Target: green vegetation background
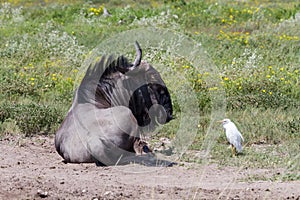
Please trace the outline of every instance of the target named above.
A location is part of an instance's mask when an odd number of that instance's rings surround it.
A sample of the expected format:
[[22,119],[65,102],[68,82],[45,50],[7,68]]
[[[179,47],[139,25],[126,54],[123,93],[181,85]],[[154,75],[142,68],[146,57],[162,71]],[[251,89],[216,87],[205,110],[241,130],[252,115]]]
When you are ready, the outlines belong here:
[[[300,115],[300,86],[299,82],[300,58],[300,1],[281,1],[259,0],[236,1],[232,0],[220,1],[213,0],[201,1],[168,0],[162,1],[144,0],[139,2],[130,0],[122,1],[88,1],[78,0],[74,1],[62,0],[49,1],[21,0],[10,0],[0,3],[0,135],[19,134],[30,136],[37,134],[54,134],[71,104],[74,88],[74,83],[83,60],[102,40],[122,31],[149,26],[167,28],[185,34],[200,44],[221,73],[216,77],[222,87],[210,87],[205,81],[210,71],[197,72],[189,63],[174,62],[165,55],[166,65],[172,70],[180,71],[187,77],[197,94],[201,113],[201,120],[198,125],[199,130],[190,150],[199,151],[203,149],[207,130],[210,119],[210,91],[226,90],[226,116],[234,121],[246,139],[245,152],[239,159],[232,162],[221,126],[211,153],[211,161],[216,163],[260,167],[284,167],[289,172],[282,176],[272,177],[291,180],[299,179]],[[167,126],[162,134],[167,137],[172,137],[177,128],[176,122]],[[201,162],[201,160],[191,154],[182,156],[182,160]],[[103,17],[103,7],[108,9],[111,17]],[[180,115],[180,110],[174,101],[175,114]],[[173,90],[177,89],[169,83]]]

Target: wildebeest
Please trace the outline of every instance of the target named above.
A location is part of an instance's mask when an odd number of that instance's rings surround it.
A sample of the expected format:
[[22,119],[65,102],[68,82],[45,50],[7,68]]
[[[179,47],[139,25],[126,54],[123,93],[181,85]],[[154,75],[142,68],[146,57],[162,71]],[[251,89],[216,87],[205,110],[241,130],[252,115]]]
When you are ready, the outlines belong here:
[[55,146],[57,151],[63,158],[65,163],[85,163],[94,162],[98,165],[110,165],[136,163],[152,166],[161,165],[170,165],[171,162],[157,159],[152,153],[147,154],[149,150],[147,146],[140,142],[141,132],[145,128],[150,130],[158,124],[164,124],[172,119],[172,104],[169,92],[159,73],[149,64],[142,60],[142,51],[137,41],[136,44],[136,57],[133,63],[130,63],[126,57],[120,56],[116,59],[112,56],[102,56],[99,62],[90,65],[78,88],[75,93],[72,105],[66,117],[57,132],[55,138]]

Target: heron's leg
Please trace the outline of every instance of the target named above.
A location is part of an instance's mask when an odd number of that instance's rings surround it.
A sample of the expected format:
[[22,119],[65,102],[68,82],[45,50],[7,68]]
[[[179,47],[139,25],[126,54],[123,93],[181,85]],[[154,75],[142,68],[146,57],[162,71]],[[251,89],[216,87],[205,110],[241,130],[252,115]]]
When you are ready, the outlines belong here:
[[236,155],[236,151],[234,146],[232,144],[231,146],[232,156],[235,157]]

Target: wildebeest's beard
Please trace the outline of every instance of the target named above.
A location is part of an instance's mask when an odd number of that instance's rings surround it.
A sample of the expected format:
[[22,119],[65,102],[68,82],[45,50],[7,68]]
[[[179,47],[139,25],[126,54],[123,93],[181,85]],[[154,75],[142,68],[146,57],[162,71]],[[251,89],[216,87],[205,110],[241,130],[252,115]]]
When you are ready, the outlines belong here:
[[172,105],[170,95],[166,87],[157,83],[149,83],[143,85],[134,91],[134,92],[130,99],[129,103],[129,107],[137,120],[139,126],[143,126],[142,127],[150,125],[151,127],[160,124],[164,124],[168,122],[172,119]]

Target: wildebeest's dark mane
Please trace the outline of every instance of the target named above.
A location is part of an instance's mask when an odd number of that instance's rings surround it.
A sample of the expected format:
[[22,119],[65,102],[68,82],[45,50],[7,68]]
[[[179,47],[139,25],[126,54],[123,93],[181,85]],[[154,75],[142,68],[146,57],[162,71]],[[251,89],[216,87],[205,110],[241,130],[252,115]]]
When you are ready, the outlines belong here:
[[96,96],[97,99],[103,99],[110,104],[110,102],[108,94],[112,94],[115,85],[113,80],[114,78],[114,74],[119,73],[126,73],[132,65],[133,64],[129,63],[127,58],[122,55],[115,59],[111,56],[106,60],[107,65],[103,66],[105,67],[103,74],[101,76],[97,85]]
[[109,65],[106,67],[104,71],[99,80],[97,88],[98,87],[99,87],[103,90],[108,93],[112,92],[112,90],[114,86],[113,82],[111,81],[114,73],[120,72],[124,74],[125,73],[129,70],[127,69],[133,65],[129,63],[127,58],[123,56],[118,57],[118,58],[111,61],[113,58],[111,57],[113,56],[109,57],[108,61],[107,61]]

